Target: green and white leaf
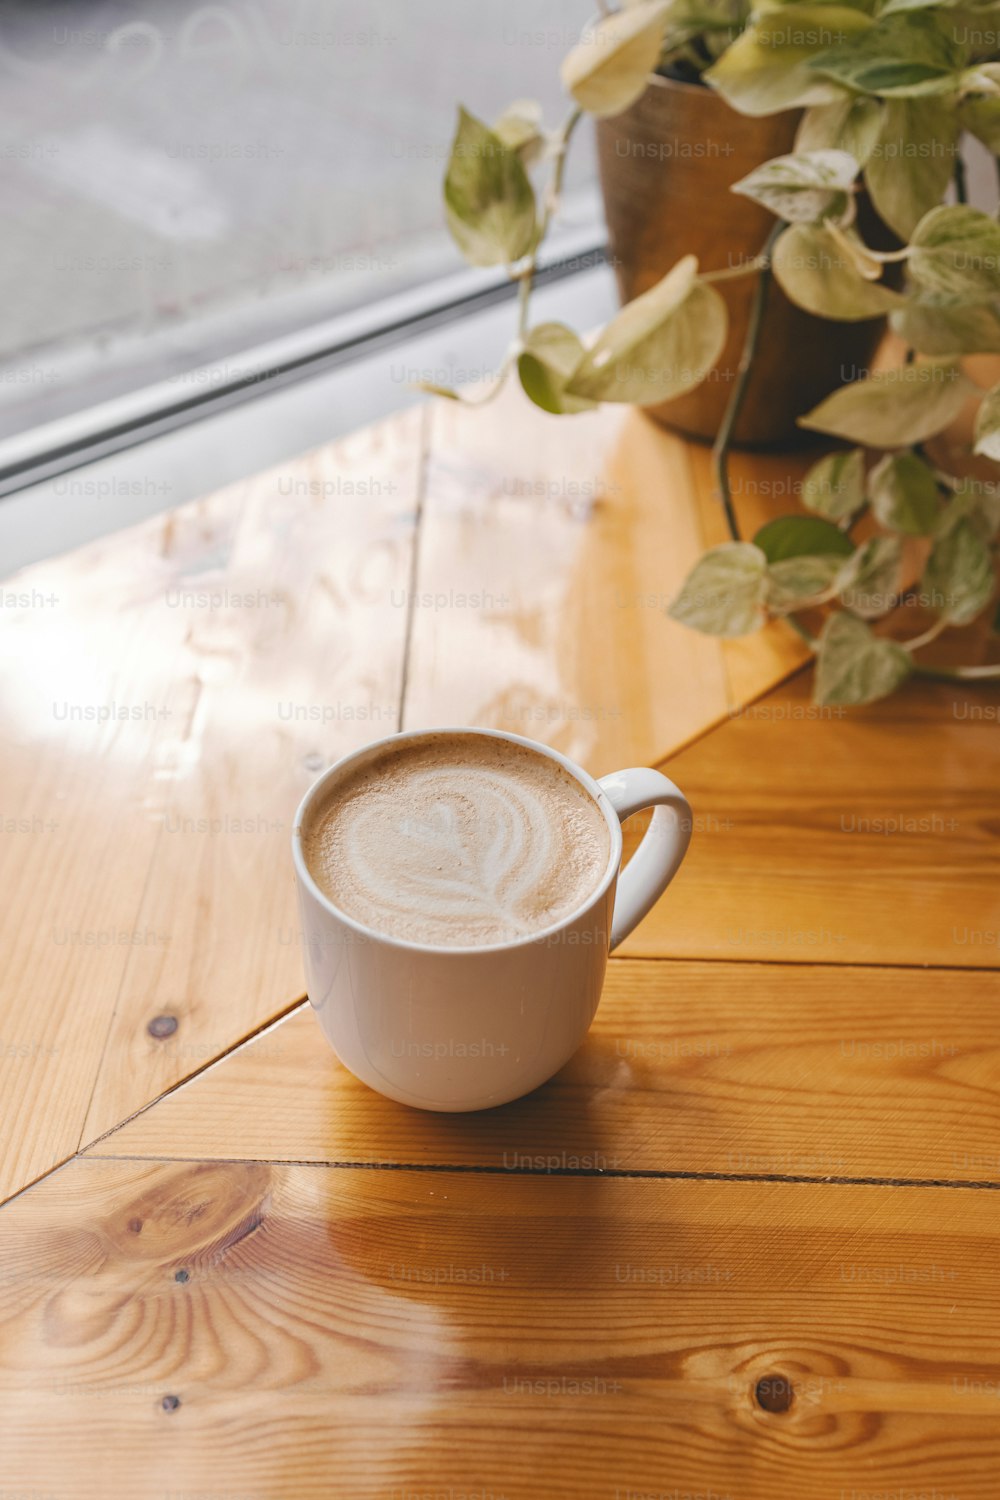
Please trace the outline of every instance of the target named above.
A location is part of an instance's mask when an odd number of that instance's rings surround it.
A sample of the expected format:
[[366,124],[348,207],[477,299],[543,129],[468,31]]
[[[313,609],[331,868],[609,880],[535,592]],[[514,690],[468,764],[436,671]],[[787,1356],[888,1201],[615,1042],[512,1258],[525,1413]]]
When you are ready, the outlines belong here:
[[824,226],[864,280],[875,282],[880,280],[885,269],[884,264],[865,244],[853,225],[843,226],[827,220]]
[[[817,6],[829,7],[834,6],[845,7],[871,17],[878,8],[878,0],[809,0]],[[756,0],[752,10],[755,17],[771,12],[783,11],[790,6],[800,5],[803,0]]]
[[[991,97],[1000,94],[1000,59],[987,55],[974,60],[963,76],[963,95],[972,96],[982,92]],[[996,0],[965,0],[962,10],[978,16],[990,16],[996,14]],[[993,46],[992,32],[988,32],[979,38],[980,48],[984,42],[987,50]]]
[[773,253],[773,273],[788,299],[805,310],[818,316],[843,321],[860,321],[882,315],[903,305],[904,299],[891,289],[867,279],[859,271],[857,262],[824,225],[793,224],[779,237]]
[[874,447],[894,448],[920,443],[942,431],[957,416],[970,392],[975,389],[954,361],[921,361],[874,374],[839,389],[798,422],[801,426]]
[[963,125],[984,144],[993,155],[1000,155],[1000,96],[969,97],[960,105],[959,116]]
[[769,567],[766,602],[769,609],[776,613],[788,613],[822,601],[829,591],[843,564],[841,558],[832,554],[812,556],[797,556],[780,560]]
[[725,543],[709,551],[696,564],[667,612],[672,618],[704,633],[725,637],[738,637],[758,629],[765,619],[764,604],[767,588],[767,561],[763,553],[751,543]]
[[593,408],[594,402],[567,394],[565,387],[585,356],[585,349],[579,337],[565,325],[550,322],[536,326],[527,334],[517,360],[518,372],[522,387],[535,405],[552,414],[571,414]]
[[839,102],[844,91],[809,68],[809,61],[844,33],[852,34],[871,25],[869,18],[860,12],[844,5],[790,4],[760,15],[728,48],[703,77],[738,112],[752,116],[769,115],[789,108]]
[[902,545],[897,537],[877,536],[862,544],[843,567],[838,579],[839,595],[842,603],[855,614],[863,618],[873,618],[884,614],[893,607],[898,597],[901,573]]
[[886,3],[882,5],[879,13],[881,17],[912,11],[936,8],[946,8],[960,4],[963,0],[886,0]]
[[837,451],[827,455],[811,467],[803,481],[801,497],[803,503],[808,509],[833,521],[840,521],[853,515],[864,503],[865,476],[863,451],[859,447],[845,451]]
[[771,565],[787,559],[805,556],[831,555],[842,559],[852,554],[853,544],[846,534],[829,520],[815,515],[792,515],[778,518],[764,524],[753,537],[753,544],[762,551]]
[[909,452],[887,454],[869,474],[869,494],[874,515],[886,528],[909,535],[926,536],[934,530],[941,508],[939,489],[933,471],[919,456]]
[[921,593],[928,596],[930,605],[951,625],[967,625],[980,614],[993,597],[996,581],[989,547],[971,521],[966,518],[953,525],[936,542],[929,557],[921,582]]
[[937,537],[942,538],[962,522],[968,522],[985,543],[990,544],[1000,531],[1000,483],[969,478],[953,495],[940,516],[937,529]]
[[927,294],[941,301],[968,302],[987,302],[1000,295],[1000,225],[986,213],[967,205],[941,205],[927,214],[916,227],[911,240],[911,254],[907,263],[910,276]]
[[838,612],[828,617],[820,638],[816,675],[815,698],[819,704],[864,704],[886,697],[904,682],[912,670],[912,662],[907,652],[895,642],[878,638],[863,621],[846,612]]
[[732,191],[760,203],[778,217],[790,222],[814,223],[828,215],[845,216],[850,201],[848,196],[859,171],[858,163],[846,152],[838,150],[819,150],[778,157],[766,162],[730,187]]
[[966,353],[1000,353],[1000,316],[992,304],[977,303],[966,306],[958,305],[942,306],[910,297],[904,306],[890,315],[891,328],[920,353],[938,356],[956,355]]
[[895,233],[907,241],[921,218],[941,202],[954,171],[958,125],[954,109],[937,99],[910,100],[888,100],[884,107],[879,137],[866,164],[865,182],[877,212]]
[[824,149],[836,149],[848,152],[861,167],[865,166],[877,141],[881,125],[881,108],[877,99],[845,93],[835,103],[813,106],[805,111],[796,136],[795,145],[796,153]]
[[536,220],[534,192],[524,166],[516,153],[508,149],[494,132],[462,108],[445,179],[444,190],[446,217],[449,229],[464,257],[476,267],[513,263],[529,252],[534,241]]
[[562,64],[561,76],[564,87],[582,109],[598,117],[620,114],[643,93],[660,57],[669,5],[665,0],[643,0],[627,9],[604,17],[587,29]]
[[981,403],[976,417],[974,443],[974,452],[1000,463],[1000,384],[986,394]]
[[862,34],[853,36],[817,56],[811,64],[814,71],[858,92],[885,97],[914,97],[954,91],[958,86],[963,57],[958,44],[923,11],[907,12],[883,18]]
[[493,132],[507,148],[517,154],[525,165],[529,165],[541,155],[545,145],[542,106],[535,100],[519,99],[514,101],[492,125]]
[[603,330],[566,387],[568,394],[592,400],[647,405],[671,399],[699,385],[718,361],[727,337],[727,315],[725,303],[713,286],[697,281],[697,260],[691,255],[679,262],[658,284],[625,306]]

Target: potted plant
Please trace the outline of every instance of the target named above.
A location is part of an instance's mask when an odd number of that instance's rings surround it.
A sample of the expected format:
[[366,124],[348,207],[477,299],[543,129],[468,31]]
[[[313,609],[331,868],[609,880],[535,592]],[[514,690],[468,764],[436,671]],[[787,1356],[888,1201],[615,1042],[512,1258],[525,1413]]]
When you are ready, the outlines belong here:
[[[496,386],[515,372],[529,398],[549,413],[572,414],[607,400],[653,409],[690,432],[712,420],[716,480],[733,539],[700,559],[670,611],[702,632],[741,635],[778,616],[792,624],[818,653],[817,701],[860,704],[886,695],[922,666],[919,650],[944,630],[979,619],[993,606],[1000,511],[1000,385],[983,389],[963,369],[962,355],[1000,352],[1000,224],[966,202],[960,145],[966,131],[1000,153],[1000,6],[942,0],[844,0],[840,3],[727,0],[637,0],[599,18],[565,59],[561,76],[574,105],[561,128],[546,130],[537,105],[519,100],[490,126],[462,109],[443,188],[447,221],[458,246],[473,265],[504,265],[519,287],[517,331]],[[583,114],[596,117],[611,237],[626,305],[587,345],[568,326],[530,322],[530,299],[538,252],[558,207],[567,149]],[[817,461],[802,483],[805,512],[771,521],[750,541],[739,534],[727,472],[733,438],[759,436],[767,412],[795,409],[794,390],[809,389],[809,410],[798,409],[798,426],[848,444]],[[737,140],[746,172],[733,171],[725,194],[714,164],[679,198],[669,169],[660,175],[651,211],[616,176],[621,159],[694,160],[725,140]],[[919,595],[933,622],[907,643],[875,634],[870,623],[899,603],[903,540],[917,538],[922,567]],[[938,465],[925,448],[972,402],[977,406],[969,448],[980,460],[977,472],[961,476]],[[871,351],[887,320],[899,340],[899,362],[875,373],[849,348]],[[1000,665],[950,668],[946,676],[1000,678]],[[801,334],[800,316],[840,337],[829,344]],[[878,524],[876,533],[856,542],[852,530],[864,515]],[[816,634],[799,617],[824,606],[824,619]],[[682,406],[699,388],[715,386],[707,404]],[[739,353],[731,381],[722,380],[735,341]],[[675,263],[660,271],[664,244]],[[548,177],[537,192],[531,174]]]

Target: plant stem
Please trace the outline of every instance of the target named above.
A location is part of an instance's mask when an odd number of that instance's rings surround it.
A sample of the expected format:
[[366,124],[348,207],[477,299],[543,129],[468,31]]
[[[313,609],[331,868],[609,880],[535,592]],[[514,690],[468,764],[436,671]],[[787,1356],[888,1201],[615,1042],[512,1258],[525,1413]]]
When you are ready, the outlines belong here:
[[759,342],[771,273],[771,253],[779,235],[787,225],[780,218],[774,225],[758,260],[762,263],[755,290],[745,340],[738,367],[736,381],[712,451],[712,459],[717,491],[723,507],[732,541],[740,541],[741,536],[733,504],[729,473],[729,455],[733,432],[745,399]]
[[519,281],[518,337],[522,338],[527,330],[527,324],[530,296],[537,267],[538,250],[546,236],[553,218],[559,207],[569,141],[576,126],[582,116],[582,110],[575,108],[564,124],[556,140],[552,176],[545,198],[545,206],[530,254],[524,267],[512,275],[512,279]]
[[717,282],[735,279],[768,269],[768,261],[762,256],[757,256],[742,265],[720,270],[703,272],[699,276],[699,280],[703,282]]
[[521,278],[518,290],[518,320],[517,331],[519,340],[523,340],[526,333],[530,298],[533,282],[534,261],[532,264],[532,275],[528,275]]
[[552,178],[546,198],[546,204],[542,224],[538,238],[539,243],[543,239],[558,208],[561,195],[566,160],[569,143],[573,132],[582,115],[581,108],[575,108],[567,119],[558,138],[555,152]]
[[908,651],[912,652],[935,640],[947,627],[947,622],[943,617],[938,620],[924,632],[908,641],[900,641],[899,644]]
[[866,253],[883,264],[903,262],[911,256],[911,247],[907,246],[895,252],[881,252],[864,246]]
[[1000,679],[1000,664],[951,668],[928,666],[914,663],[914,671],[918,676],[946,680],[968,681]]
[[481,407],[489,404],[498,397],[504,387],[511,368],[512,361],[508,358],[504,362],[497,374],[492,385],[483,395],[473,397],[459,396],[458,400],[461,404],[473,407]]
[[[931,666],[913,662],[913,671],[915,675],[931,679],[973,682],[977,681],[1000,680],[1000,663],[994,664],[950,668],[942,666]],[[780,617],[798,634],[814,653],[818,652],[819,643],[792,613]],[[898,643],[910,652],[927,643],[941,633],[946,626],[944,622],[939,621],[924,634],[910,641]]]
[[960,153],[955,157],[954,180],[957,203],[964,205],[968,202],[966,170],[964,161]]

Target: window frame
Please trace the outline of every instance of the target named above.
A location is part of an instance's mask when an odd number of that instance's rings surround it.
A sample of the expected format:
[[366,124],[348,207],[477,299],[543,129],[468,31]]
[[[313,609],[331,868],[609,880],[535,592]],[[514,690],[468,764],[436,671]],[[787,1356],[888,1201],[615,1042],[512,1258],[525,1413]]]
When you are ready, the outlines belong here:
[[[518,288],[502,268],[486,270],[464,270],[270,340],[196,368],[187,375],[160,381],[0,440],[0,500],[39,483],[296,383],[331,371],[514,299]],[[535,283],[540,289],[606,263],[606,231],[595,210],[591,223],[549,236],[540,259]],[[192,394],[178,395],[180,380],[195,387]]]

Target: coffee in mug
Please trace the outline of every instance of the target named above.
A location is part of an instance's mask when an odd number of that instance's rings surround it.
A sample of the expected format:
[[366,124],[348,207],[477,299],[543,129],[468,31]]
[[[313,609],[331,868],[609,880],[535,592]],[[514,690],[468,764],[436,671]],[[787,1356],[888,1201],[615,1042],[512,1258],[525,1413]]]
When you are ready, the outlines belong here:
[[501,944],[545,930],[578,908],[596,887],[608,868],[612,843],[604,814],[584,787],[557,762],[520,743],[469,733],[430,733],[387,746],[331,784],[303,831],[304,859],[320,890],[343,912],[373,931],[411,942],[454,948]]
[[[304,798],[295,819],[293,841],[309,1000],[336,1054],[358,1079],[392,1099],[421,1108],[446,1111],[478,1110],[514,1100],[552,1077],[580,1046],[597,1009],[609,954],[650,910],[683,861],[690,837],[691,811],[679,788],[657,771],[637,767],[595,779],[558,751],[498,730],[452,728],[394,735],[352,754],[324,773]],[[647,807],[654,809],[647,832],[623,872],[621,821]]]

